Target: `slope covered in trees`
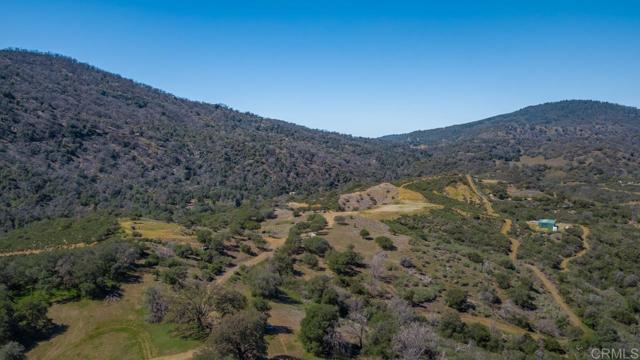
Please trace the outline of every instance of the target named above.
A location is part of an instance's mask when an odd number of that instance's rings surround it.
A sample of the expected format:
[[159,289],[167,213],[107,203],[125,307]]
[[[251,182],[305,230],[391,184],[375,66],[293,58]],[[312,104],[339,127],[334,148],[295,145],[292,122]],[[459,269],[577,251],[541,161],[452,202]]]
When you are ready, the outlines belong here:
[[[452,172],[482,174],[508,181],[525,189],[536,179],[536,186],[549,189],[560,184],[637,183],[640,175],[640,109],[593,101],[565,101],[533,106],[514,112],[467,124],[374,139],[361,138],[313,129],[234,110],[225,106],[188,101],[62,56],[11,50],[0,51],[0,207],[0,233],[39,219],[75,215],[103,209],[167,219],[187,214],[193,209],[206,210],[220,203],[238,205],[247,199],[266,199],[290,193],[314,194],[356,183],[373,184],[381,181]],[[570,190],[599,197],[593,187]],[[607,200],[624,193],[607,190]]]
[[20,51],[0,50],[0,205],[7,210],[0,213],[0,231],[14,228],[34,219],[72,214],[95,208],[115,208],[159,215],[170,214],[185,208],[188,203],[240,202],[244,197],[269,197],[296,191],[308,192],[334,188],[350,182],[389,179],[414,172],[419,154],[407,150],[407,146],[310,129],[300,126],[236,111],[224,106],[188,101],[62,56]]
[[473,172],[485,172],[496,167],[496,162],[523,162],[529,165],[544,165],[558,168],[567,167],[567,173],[580,168],[580,176],[587,179],[594,176],[598,177],[622,179],[629,178],[638,179],[640,175],[640,109],[597,101],[570,100],[531,106],[509,113],[470,123],[431,130],[417,131],[405,134],[383,136],[384,140],[411,145],[415,148],[425,149],[433,154],[432,164],[437,168],[458,167]]

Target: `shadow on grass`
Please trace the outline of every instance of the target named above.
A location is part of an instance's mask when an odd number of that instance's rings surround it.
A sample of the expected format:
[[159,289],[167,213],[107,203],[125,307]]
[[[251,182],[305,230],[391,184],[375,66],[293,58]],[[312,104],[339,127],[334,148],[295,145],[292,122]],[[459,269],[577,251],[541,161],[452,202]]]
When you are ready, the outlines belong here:
[[69,326],[64,324],[53,324],[49,330],[42,334],[35,336],[25,336],[24,339],[21,343],[25,348],[25,353],[32,349],[36,347],[39,342],[48,340],[67,331]]
[[291,297],[287,294],[281,291],[280,290],[276,297],[271,300],[275,302],[288,305],[299,305],[302,303],[301,302]]
[[292,334],[293,330],[290,328],[286,326],[274,325],[272,325],[268,324],[266,330],[266,334],[269,335],[288,334]]

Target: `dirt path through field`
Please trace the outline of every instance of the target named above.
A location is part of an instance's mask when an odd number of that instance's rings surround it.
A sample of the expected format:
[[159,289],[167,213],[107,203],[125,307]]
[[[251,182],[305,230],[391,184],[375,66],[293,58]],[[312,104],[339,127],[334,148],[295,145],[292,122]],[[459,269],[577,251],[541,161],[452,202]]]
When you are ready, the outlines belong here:
[[285,240],[284,238],[279,239],[271,237],[265,237],[265,239],[270,246],[270,250],[261,253],[240,263],[237,264],[231,268],[227,269],[224,274],[216,279],[216,283],[221,284],[225,282],[235,273],[239,270],[242,265],[249,267],[254,266],[265,260],[271,258],[276,250],[284,244]]
[[487,213],[490,216],[497,216],[497,214],[493,208],[491,203],[489,199],[482,193],[479,191],[471,176],[467,173],[466,178],[468,183],[472,190],[476,195],[480,197]]
[[176,354],[157,357],[150,359],[153,360],[191,360],[195,354],[197,350],[198,349],[194,349],[185,352]]
[[39,249],[21,250],[17,251],[7,252],[0,253],[0,257],[16,256],[25,255],[30,255],[54,251],[59,250],[64,250],[81,248],[93,246],[97,244],[97,242],[90,243],[79,243],[59,246],[47,248]]
[[[565,301],[554,283],[539,268],[532,264],[526,264],[526,267],[530,269],[536,277],[543,285],[554,301],[567,316],[572,325],[581,329],[586,334],[592,333],[592,330],[583,323],[580,317],[576,315],[570,307]],[[576,258],[584,255],[590,248],[587,239],[590,233],[589,229],[585,226],[581,226],[583,231],[583,237],[584,249],[577,254],[569,258],[563,259],[564,268],[561,264],[561,269],[566,270],[569,261]],[[520,243],[517,239],[510,237],[511,245],[511,250],[509,255],[515,266],[517,258],[517,254]],[[507,237],[512,225],[512,220],[505,218],[500,232]],[[473,184],[472,180],[468,174],[467,178],[470,184]],[[491,319],[486,319],[490,321]]]
[[528,331],[524,329],[509,323],[491,318],[476,316],[465,313],[460,315],[460,319],[466,323],[478,323],[487,327],[491,330],[493,328],[509,334],[513,334],[520,335],[529,334],[533,338],[537,340],[543,337],[542,335],[537,333]]
[[570,261],[576,259],[585,255],[590,249],[590,245],[588,239],[590,232],[589,228],[583,225],[580,225],[582,231],[582,235],[583,249],[574,255],[570,257],[564,258],[561,263],[560,266],[561,271],[564,272],[568,271],[568,266]]
[[517,259],[517,253],[520,245],[520,241],[514,238],[508,236],[508,234],[511,228],[512,224],[512,220],[510,219],[504,219],[504,222],[501,228],[500,232],[504,235],[508,237],[511,243],[511,247],[509,256],[511,260],[515,263]]
[[559,291],[553,282],[537,267],[528,263],[527,266],[542,283],[546,290],[549,292],[553,299],[559,306],[567,316],[569,320],[572,325],[579,328],[586,334],[592,333],[592,330],[585,325],[582,321],[579,316],[578,317],[564,300]]

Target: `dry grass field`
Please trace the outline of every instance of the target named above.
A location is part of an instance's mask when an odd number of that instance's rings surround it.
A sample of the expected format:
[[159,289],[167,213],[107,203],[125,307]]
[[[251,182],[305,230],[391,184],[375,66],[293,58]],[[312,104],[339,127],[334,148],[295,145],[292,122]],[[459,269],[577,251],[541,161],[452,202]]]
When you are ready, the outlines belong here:
[[150,219],[139,219],[135,220],[129,219],[120,219],[119,222],[124,231],[130,236],[136,232],[140,233],[141,237],[164,241],[172,241],[186,243],[196,244],[197,242],[195,235],[190,232],[179,224]]

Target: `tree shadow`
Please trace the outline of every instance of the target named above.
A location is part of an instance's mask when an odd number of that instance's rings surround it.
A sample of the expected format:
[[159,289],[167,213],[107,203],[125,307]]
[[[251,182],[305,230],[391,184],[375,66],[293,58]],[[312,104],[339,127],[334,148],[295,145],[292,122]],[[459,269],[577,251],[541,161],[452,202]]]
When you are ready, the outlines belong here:
[[273,300],[275,302],[288,305],[299,305],[302,303],[301,302],[297,300],[292,298],[288,295],[285,293],[281,291],[279,291],[277,295]]
[[273,325],[268,324],[266,328],[266,334],[269,335],[288,334],[292,334],[293,330],[287,326]]
[[39,342],[48,340],[65,332],[66,332],[69,326],[65,324],[58,324],[54,323],[49,330],[42,334],[37,336],[25,336],[21,337],[25,340],[21,340],[21,344],[25,347],[25,353],[37,346]]

